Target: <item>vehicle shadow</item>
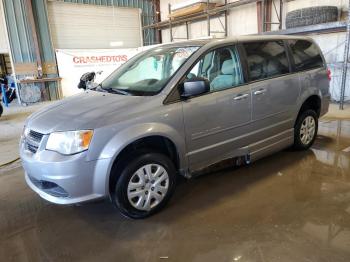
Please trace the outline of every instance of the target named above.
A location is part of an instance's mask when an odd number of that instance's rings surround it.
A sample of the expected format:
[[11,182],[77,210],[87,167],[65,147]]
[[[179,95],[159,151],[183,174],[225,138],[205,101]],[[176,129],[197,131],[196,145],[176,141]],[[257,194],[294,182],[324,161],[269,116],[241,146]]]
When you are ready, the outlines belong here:
[[213,170],[189,180],[180,177],[174,194],[171,200],[165,208],[157,214],[144,220],[131,220],[120,215],[116,209],[112,207],[108,200],[102,202],[85,204],[78,207],[73,207],[74,212],[79,212],[80,218],[84,220],[92,226],[97,226],[101,223],[95,223],[101,219],[107,219],[115,224],[122,223],[138,227],[138,223],[143,231],[147,230],[147,224],[151,224],[158,223],[163,224],[172,223],[180,219],[183,220],[189,219],[197,213],[209,211],[224,200],[230,198],[234,199],[238,195],[247,190],[255,184],[278,175],[289,166],[297,166],[304,158],[309,163],[316,158],[311,150],[300,152],[294,152],[286,150],[267,157],[256,162],[248,166],[236,167],[229,167],[222,169]]

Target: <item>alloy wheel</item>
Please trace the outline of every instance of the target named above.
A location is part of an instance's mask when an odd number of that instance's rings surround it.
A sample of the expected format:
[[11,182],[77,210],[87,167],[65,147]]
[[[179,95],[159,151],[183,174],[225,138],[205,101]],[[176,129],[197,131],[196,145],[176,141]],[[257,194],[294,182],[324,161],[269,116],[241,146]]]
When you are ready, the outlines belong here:
[[311,116],[307,116],[302,123],[300,130],[300,138],[301,142],[305,145],[307,145],[312,142],[313,138],[314,139],[316,128],[316,124],[315,119]]

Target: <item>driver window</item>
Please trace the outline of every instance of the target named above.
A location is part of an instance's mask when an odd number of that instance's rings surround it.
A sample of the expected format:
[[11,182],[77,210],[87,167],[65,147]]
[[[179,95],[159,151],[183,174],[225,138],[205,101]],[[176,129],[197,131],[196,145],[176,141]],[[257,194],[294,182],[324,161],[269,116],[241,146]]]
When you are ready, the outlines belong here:
[[243,84],[244,80],[239,57],[238,53],[235,47],[225,47],[213,51],[206,54],[202,59],[198,61],[187,76],[188,80],[195,77],[200,77],[208,79],[210,83],[210,89],[212,92],[226,89],[234,87]]

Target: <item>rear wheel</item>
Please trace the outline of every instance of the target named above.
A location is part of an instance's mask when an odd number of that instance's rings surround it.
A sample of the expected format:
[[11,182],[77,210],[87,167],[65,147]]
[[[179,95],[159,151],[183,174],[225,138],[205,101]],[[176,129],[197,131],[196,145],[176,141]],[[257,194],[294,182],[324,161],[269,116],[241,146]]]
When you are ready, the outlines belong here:
[[1,102],[0,105],[0,118],[3,112],[3,108]]
[[299,116],[296,123],[295,127],[294,144],[294,148],[298,150],[306,150],[311,147],[315,140],[317,135],[318,129],[318,117],[315,111],[310,109],[309,109],[300,114]]
[[172,162],[167,156],[159,153],[142,153],[136,155],[133,159],[129,159],[128,164],[122,169],[119,177],[114,186],[114,192],[112,196],[112,202],[119,210],[123,215],[132,218],[138,219],[147,217],[157,212],[164,207],[170,198],[175,188],[176,180],[176,171]]

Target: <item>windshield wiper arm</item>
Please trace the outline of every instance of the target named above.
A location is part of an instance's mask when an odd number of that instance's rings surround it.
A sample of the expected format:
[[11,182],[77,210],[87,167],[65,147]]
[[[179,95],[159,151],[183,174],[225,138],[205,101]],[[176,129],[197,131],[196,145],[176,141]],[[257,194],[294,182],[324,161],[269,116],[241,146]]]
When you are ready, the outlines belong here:
[[115,88],[111,88],[111,90],[119,94],[126,95],[131,95],[129,94],[131,93],[126,90]]
[[118,94],[125,95],[131,95],[129,94],[131,93],[126,90],[124,90],[116,88],[102,88],[104,91]]

